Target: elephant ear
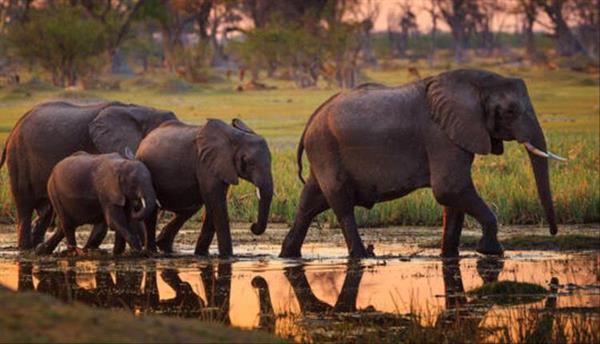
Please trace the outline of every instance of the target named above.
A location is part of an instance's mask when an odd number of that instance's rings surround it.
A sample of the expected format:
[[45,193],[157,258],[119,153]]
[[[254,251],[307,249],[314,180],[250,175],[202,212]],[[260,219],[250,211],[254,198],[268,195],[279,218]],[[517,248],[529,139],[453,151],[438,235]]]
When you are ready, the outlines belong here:
[[235,117],[232,121],[232,126],[240,130],[250,134],[256,134],[255,132],[240,119],[236,118]]
[[118,172],[120,164],[113,161],[104,161],[102,164],[103,170],[95,174],[96,182],[96,187],[100,195],[102,201],[115,205],[120,206],[125,206],[125,197],[121,189],[122,177]]
[[143,136],[143,128],[126,106],[110,106],[101,111],[96,117],[88,126],[89,132],[92,140],[97,150],[101,153],[108,153],[117,152],[121,154],[125,154],[125,148],[128,147],[135,153]]
[[198,133],[196,141],[200,161],[207,166],[212,173],[225,183],[234,185],[238,184],[238,174],[235,165],[234,156],[235,152],[233,138],[233,129],[225,123],[219,120],[213,119],[209,119],[204,127]]
[[480,94],[476,86],[476,76],[466,71],[458,71],[441,74],[426,81],[427,91],[427,100],[433,121],[441,127],[453,143],[470,152],[480,154],[488,154],[492,151],[490,136],[485,124],[485,114]]

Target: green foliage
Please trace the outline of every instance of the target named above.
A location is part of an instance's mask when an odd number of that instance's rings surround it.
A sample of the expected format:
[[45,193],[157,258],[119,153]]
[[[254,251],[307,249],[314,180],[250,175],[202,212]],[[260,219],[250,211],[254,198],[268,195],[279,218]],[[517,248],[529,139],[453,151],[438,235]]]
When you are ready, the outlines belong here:
[[240,58],[246,65],[268,70],[279,66],[294,72],[301,72],[309,66],[313,65],[318,61],[324,47],[320,39],[320,30],[311,32],[296,24],[285,23],[275,20],[262,28],[257,28],[247,32],[244,40],[236,42],[232,42],[229,47],[229,51]]
[[103,26],[96,22],[87,18],[85,12],[78,7],[58,6],[57,7],[35,10],[30,12],[29,19],[11,26],[8,36],[8,41],[18,56],[32,63],[38,64],[51,73],[55,84],[63,86],[66,82],[73,85],[78,74],[82,74],[90,70],[94,65],[93,59],[104,51],[107,33]]
[[548,291],[540,285],[530,283],[510,281],[499,281],[485,284],[469,292],[469,294],[485,299],[494,303],[503,305],[527,303],[538,301],[544,298]]

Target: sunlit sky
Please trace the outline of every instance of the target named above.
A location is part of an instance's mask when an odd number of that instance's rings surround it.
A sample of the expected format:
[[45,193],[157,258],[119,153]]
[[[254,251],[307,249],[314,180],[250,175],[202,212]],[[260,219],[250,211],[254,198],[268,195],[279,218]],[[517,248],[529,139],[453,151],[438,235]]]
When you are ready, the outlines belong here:
[[[432,26],[431,16],[424,8],[431,7],[431,0],[363,0],[362,12],[364,13],[375,6],[379,6],[379,14],[375,23],[375,31],[387,31],[389,19],[397,18],[399,13],[404,4],[408,4],[417,18],[417,23],[419,30],[429,32]],[[493,17],[492,24],[492,29],[512,32],[520,29],[522,17],[516,15],[502,12],[497,14]],[[440,18],[437,23],[439,30],[450,31],[444,20]],[[497,2],[502,4],[509,8],[514,6],[515,0],[497,0]],[[539,17],[540,21],[544,24],[548,22],[547,18],[544,13],[540,13]],[[536,23],[535,30],[547,30],[547,26]]]

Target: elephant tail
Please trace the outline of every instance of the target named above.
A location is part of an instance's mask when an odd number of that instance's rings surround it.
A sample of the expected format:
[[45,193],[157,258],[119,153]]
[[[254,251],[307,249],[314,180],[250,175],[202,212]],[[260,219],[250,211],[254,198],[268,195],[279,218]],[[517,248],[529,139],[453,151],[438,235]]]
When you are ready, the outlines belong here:
[[6,155],[7,147],[8,140],[7,140],[4,145],[0,162],[0,168],[2,167],[6,159]]
[[304,147],[303,141],[304,135],[304,131],[298,146],[297,153],[298,176],[303,184],[307,183],[306,182],[303,177],[302,174],[302,158]]
[[328,104],[342,92],[338,92],[329,98],[324,102],[313,112],[308,121],[301,136],[297,150],[297,157],[298,173],[298,177],[304,185],[306,182],[302,175],[302,157],[304,149],[304,137],[308,128],[313,120],[323,107],[324,107]]

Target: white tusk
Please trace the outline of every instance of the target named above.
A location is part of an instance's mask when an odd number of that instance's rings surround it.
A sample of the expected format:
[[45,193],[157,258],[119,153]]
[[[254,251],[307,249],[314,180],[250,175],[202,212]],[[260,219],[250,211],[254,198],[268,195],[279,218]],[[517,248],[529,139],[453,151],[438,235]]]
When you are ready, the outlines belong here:
[[530,152],[538,156],[546,158],[553,159],[561,161],[567,161],[567,159],[550,152],[546,152],[542,151],[534,146],[528,142],[525,142],[524,145]]
[[158,200],[157,198],[156,200],[156,205],[160,208],[162,208],[162,205],[161,204]]
[[549,151],[548,152],[549,158],[554,159],[560,161],[567,161],[568,159],[557,155]]
[[549,158],[549,156],[547,153],[542,151],[534,146],[528,142],[525,142],[523,143],[527,150],[534,154],[535,155],[546,158]]
[[256,188],[256,195],[259,201],[260,199],[261,201],[261,197],[260,190],[257,186]]
[[146,203],[144,199],[145,198],[141,198],[141,201],[143,209],[147,208],[146,207]]

